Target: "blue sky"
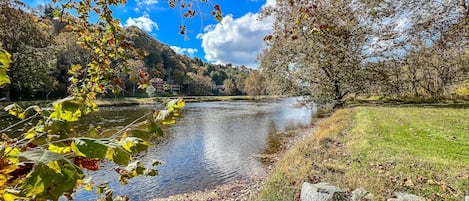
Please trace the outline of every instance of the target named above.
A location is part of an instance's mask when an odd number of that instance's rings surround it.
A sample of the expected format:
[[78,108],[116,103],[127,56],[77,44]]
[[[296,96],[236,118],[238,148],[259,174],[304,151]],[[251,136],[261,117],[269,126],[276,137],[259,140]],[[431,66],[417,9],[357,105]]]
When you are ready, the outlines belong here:
[[[262,39],[271,32],[272,20],[268,19],[258,21],[259,12],[263,6],[274,4],[275,0],[208,0],[208,3],[203,3],[199,0],[185,0],[199,3],[199,8],[197,17],[190,19],[185,19],[181,17],[181,12],[179,8],[171,9],[168,4],[168,0],[129,0],[126,5],[113,8],[114,13],[114,17],[119,18],[123,26],[137,26],[144,30],[158,40],[170,46],[177,52],[192,57],[196,56],[208,62],[225,64],[230,63],[234,65],[245,65],[252,68],[257,68],[256,56],[265,46]],[[223,19],[221,23],[217,23],[211,13],[214,4],[219,4],[223,12]],[[42,4],[50,2],[46,0],[27,0],[26,3],[33,7]],[[179,34],[179,26],[182,22],[186,25],[188,32],[186,38]]]

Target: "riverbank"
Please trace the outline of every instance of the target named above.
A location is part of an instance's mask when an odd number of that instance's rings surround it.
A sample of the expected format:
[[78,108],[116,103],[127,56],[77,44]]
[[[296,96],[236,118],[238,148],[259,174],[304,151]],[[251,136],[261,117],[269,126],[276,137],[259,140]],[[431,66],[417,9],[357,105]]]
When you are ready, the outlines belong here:
[[183,98],[187,102],[199,102],[222,101],[229,101],[242,100],[246,101],[263,100],[267,100],[283,98],[279,96],[183,96],[181,97],[163,97],[141,98],[128,98],[106,99],[100,99],[96,100],[98,106],[104,107],[115,106],[120,106],[143,105],[148,105],[161,103],[165,101],[170,99]]
[[431,200],[463,200],[464,192],[469,190],[469,108],[433,107],[411,106],[402,107],[390,106],[360,106],[338,110],[330,116],[320,121],[313,129],[290,131],[300,134],[286,142],[287,146],[277,156],[269,157],[274,163],[266,177],[260,177],[255,180],[229,183],[213,189],[185,194],[177,195],[164,199],[156,199],[160,201],[191,200],[264,200],[268,201],[277,200],[285,201],[290,200],[298,200],[302,183],[307,182],[313,183],[324,182],[332,183],[350,192],[358,188],[364,188],[373,194],[377,200],[385,200],[391,197],[394,191],[416,194]]
[[[158,104],[170,99],[183,98],[187,102],[199,102],[222,101],[228,101],[243,100],[247,101],[264,100],[272,100],[274,99],[287,98],[283,96],[182,96],[180,97],[158,97],[138,98],[134,97],[114,98],[100,98],[96,100],[97,105],[101,107],[122,106],[145,105],[149,105]],[[40,100],[36,100],[32,101],[19,101],[14,103],[16,103],[23,107],[27,107],[33,105],[45,106],[54,101]],[[2,108],[14,102],[1,102],[0,103],[0,108]]]
[[298,200],[302,183],[307,182],[313,183],[328,182],[350,191],[362,187],[374,194],[377,200],[387,200],[395,191],[412,193],[433,200],[463,200],[464,191],[469,191],[469,108],[463,108],[388,107],[365,106],[339,110],[319,125],[317,130],[312,137],[299,143],[280,160],[266,179],[265,184],[259,195],[259,200]]

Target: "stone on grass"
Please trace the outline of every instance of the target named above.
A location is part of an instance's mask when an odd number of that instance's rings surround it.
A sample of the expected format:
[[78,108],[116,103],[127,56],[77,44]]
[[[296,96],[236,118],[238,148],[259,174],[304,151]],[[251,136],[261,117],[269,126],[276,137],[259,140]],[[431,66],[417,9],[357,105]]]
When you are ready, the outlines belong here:
[[390,198],[386,201],[425,201],[427,200],[423,197],[411,194],[399,192],[393,192],[394,198]]
[[351,200],[354,201],[374,201],[374,195],[369,192],[363,188],[358,188],[351,192]]
[[311,184],[307,182],[303,182],[300,198],[301,201],[342,201],[349,200],[345,192],[344,192],[339,188],[335,186],[328,183],[323,183],[323,182],[315,184]]

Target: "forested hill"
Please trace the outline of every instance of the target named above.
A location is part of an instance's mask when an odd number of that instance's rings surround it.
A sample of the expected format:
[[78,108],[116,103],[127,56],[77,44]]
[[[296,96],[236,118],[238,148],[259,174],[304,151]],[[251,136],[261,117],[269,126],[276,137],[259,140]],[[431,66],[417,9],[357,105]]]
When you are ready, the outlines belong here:
[[[12,8],[2,4],[0,11],[0,47],[11,53],[13,61],[9,73],[12,83],[7,87],[0,89],[0,98],[13,100],[42,99],[67,96],[68,78],[68,70],[72,64],[80,64],[86,66],[89,59],[89,54],[77,44],[77,36],[63,23],[53,18],[51,7],[46,6],[35,15],[16,8]],[[219,65],[206,63],[199,59],[176,54],[169,46],[162,43],[137,27],[126,27],[123,32],[127,39],[138,49],[145,53],[143,60],[128,60],[129,65],[133,68],[142,69],[147,71],[151,78],[160,78],[166,86],[164,91],[159,95],[166,95],[174,92],[166,87],[171,85],[179,87],[178,94],[187,95],[233,95],[245,93],[244,84],[247,77],[252,70],[243,66]],[[132,96],[145,95],[143,91],[136,89],[135,84],[130,81],[126,75],[122,75],[122,91],[118,96]],[[176,38],[179,33],[174,33]]]

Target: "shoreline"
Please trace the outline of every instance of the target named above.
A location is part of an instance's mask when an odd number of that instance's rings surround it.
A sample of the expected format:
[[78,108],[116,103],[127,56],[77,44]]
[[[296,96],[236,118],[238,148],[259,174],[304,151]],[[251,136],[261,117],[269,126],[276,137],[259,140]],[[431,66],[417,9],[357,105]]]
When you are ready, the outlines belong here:
[[282,135],[282,140],[281,147],[274,153],[266,153],[253,156],[258,157],[261,162],[266,164],[263,168],[264,173],[251,175],[246,179],[239,179],[232,181],[203,190],[178,194],[173,195],[163,198],[154,198],[149,201],[196,201],[201,200],[222,201],[247,201],[256,199],[264,184],[266,178],[272,170],[278,160],[279,161],[287,151],[294,147],[297,143],[302,141],[311,136],[315,131],[319,122],[321,122],[323,118],[319,118],[314,120],[312,124],[306,128],[302,128],[276,133]]
[[186,102],[202,102],[225,101],[249,101],[272,100],[278,99],[286,97],[276,96],[183,96],[179,97],[160,97],[138,98],[130,97],[114,99],[110,98],[104,99],[97,99],[96,102],[99,107],[115,107],[124,106],[145,105],[150,105],[162,103],[167,100],[172,99],[182,98]]

